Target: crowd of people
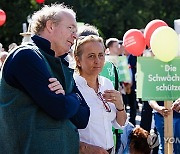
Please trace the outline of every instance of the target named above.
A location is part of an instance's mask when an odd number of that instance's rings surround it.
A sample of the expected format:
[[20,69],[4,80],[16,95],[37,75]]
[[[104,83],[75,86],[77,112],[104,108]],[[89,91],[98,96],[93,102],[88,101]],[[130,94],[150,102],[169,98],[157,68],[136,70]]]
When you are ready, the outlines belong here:
[[[138,106],[136,94],[136,67],[137,57],[130,54],[126,51],[121,41],[116,38],[110,38],[105,41],[99,34],[98,29],[92,25],[87,25],[77,28],[76,15],[74,11],[63,4],[53,4],[49,6],[46,5],[32,15],[31,30],[32,36],[30,42],[23,43],[20,45],[13,43],[9,46],[8,52],[6,52],[0,43],[0,66],[1,70],[0,81],[0,153],[17,154],[21,153],[44,154],[76,154],[80,153],[85,154],[91,154],[95,153],[100,154],[146,154],[155,153],[153,146],[149,145],[148,139],[150,135],[150,130],[152,118],[152,108],[157,111],[154,113],[155,128],[160,135],[160,145],[157,153],[160,154],[164,152],[163,131],[163,117],[167,116],[174,111],[174,137],[180,138],[179,130],[180,126],[180,99],[176,100],[170,110],[165,108],[161,103],[153,101],[144,102],[144,110],[140,127],[136,127],[136,113]],[[105,63],[105,56],[109,55],[116,56],[125,56],[127,59],[128,70],[131,78],[130,81],[118,81],[118,72],[116,66],[112,63],[114,74],[114,85],[110,78],[99,75],[103,68]],[[151,115],[151,120],[144,122],[147,110]],[[174,153],[178,154],[180,147],[178,144],[174,144]],[[130,117],[127,116],[127,106],[130,106]],[[117,130],[123,130],[120,134]]]

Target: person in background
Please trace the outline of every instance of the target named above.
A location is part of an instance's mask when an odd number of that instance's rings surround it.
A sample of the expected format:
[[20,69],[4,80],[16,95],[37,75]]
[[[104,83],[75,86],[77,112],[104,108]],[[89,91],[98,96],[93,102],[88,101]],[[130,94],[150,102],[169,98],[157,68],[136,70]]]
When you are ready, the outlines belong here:
[[[111,80],[114,80],[114,86],[115,90],[116,90],[120,91],[122,95],[123,101],[125,104],[126,106],[126,93],[125,89],[124,82],[119,82],[119,78],[118,69],[116,65],[113,61],[113,58],[118,58],[118,56],[122,56],[123,52],[121,43],[122,43],[121,41],[116,38],[109,38],[108,40],[107,38],[105,45],[106,43],[106,51],[105,49],[106,56],[111,56],[112,60],[111,62],[107,61],[106,60],[105,64],[109,63],[113,66],[110,68],[114,69],[111,71],[114,73],[114,77],[105,76]],[[116,153],[119,150],[120,142],[122,130],[119,130],[115,129],[114,132],[116,136]]]
[[0,44],[0,52],[2,52],[2,51],[3,46],[1,42]]
[[0,71],[5,60],[8,55],[8,52],[2,51],[4,52],[0,52]]
[[[3,66],[0,77],[0,149],[1,153],[42,154],[40,153],[47,154],[57,153],[68,154],[75,154],[79,153],[79,134],[77,128],[81,128],[82,129],[86,127],[89,119],[89,108],[81,94],[77,88],[73,79],[73,71],[68,66],[68,62],[64,59],[77,37],[76,13],[73,10],[62,4],[53,4],[50,6],[46,5],[41,9],[32,15],[31,32],[35,35],[32,37],[33,43],[24,44],[14,49],[7,58]],[[55,90],[59,87],[58,91]]]
[[0,43],[0,52],[4,52],[5,50],[3,47],[3,45],[4,44]]
[[95,35],[99,36],[99,34],[98,30],[95,26],[88,24],[84,24],[84,25],[79,27],[78,30],[78,37],[82,36]]
[[151,152],[151,150],[150,145],[149,145],[147,140],[149,135],[150,135],[149,132],[141,128],[137,128],[139,127],[135,128],[134,129],[130,134],[129,137],[130,142],[129,143],[129,153],[132,154],[150,154]]
[[12,43],[10,44],[9,44],[8,48],[8,52],[9,52],[14,49],[14,48],[18,46],[16,43]]
[[[178,140],[180,139],[180,130],[179,132],[180,126],[180,98],[179,98],[172,104],[172,108],[170,109],[174,110],[173,115],[173,120],[174,134],[175,139]],[[180,150],[179,142],[178,144],[177,142],[174,146],[174,151],[176,152],[175,154],[179,152]]]
[[172,108],[173,110],[179,113],[180,113],[180,98],[179,98],[173,103]]
[[[99,34],[98,29],[94,26],[89,24],[85,24],[79,27],[78,28],[77,36],[79,37],[82,36],[94,35],[99,36]],[[74,57],[73,51],[75,47],[75,46],[74,44],[69,52],[68,57],[68,58],[70,62],[70,68],[75,69],[76,67],[76,63]]]
[[[158,152],[158,154],[163,154],[164,152],[164,121],[164,117],[166,117],[170,114],[172,114],[172,110],[164,107],[164,102],[162,101],[155,101],[151,100],[150,102],[149,100],[149,104],[154,110],[154,116],[155,126],[159,134],[160,138],[160,144]],[[175,111],[173,113],[173,128],[174,136],[174,140],[180,139],[180,130],[179,132],[180,126],[180,113],[179,113]],[[173,145],[174,149],[174,153],[177,154],[179,153],[180,149],[179,143],[175,142],[174,143]],[[175,103],[176,104],[175,102],[173,105],[173,107]]]
[[120,48],[121,46],[119,40],[116,38],[109,38],[108,40],[107,38],[105,45],[106,43],[106,49],[105,53],[108,55],[112,55],[117,56],[122,55]]
[[[149,101],[141,101],[143,100],[139,98],[139,102],[141,102],[143,106],[142,107],[141,116],[141,120],[140,125],[141,127],[149,132],[150,132],[152,123],[152,115],[153,117],[152,111],[153,111],[151,107],[148,102]],[[142,56],[145,57],[153,57],[153,54],[150,48],[149,49],[145,49],[145,51],[144,51]],[[153,151],[155,150],[154,148]]]
[[130,83],[127,84],[128,88],[128,93],[126,93],[126,96],[127,104],[129,104],[130,108],[130,118],[129,120],[135,127],[136,123],[136,119],[135,121],[136,115],[137,106],[136,95],[136,82],[135,78],[136,70],[137,57],[130,54],[125,50],[124,54],[127,56],[129,66],[131,70],[131,78],[132,83],[128,84]]

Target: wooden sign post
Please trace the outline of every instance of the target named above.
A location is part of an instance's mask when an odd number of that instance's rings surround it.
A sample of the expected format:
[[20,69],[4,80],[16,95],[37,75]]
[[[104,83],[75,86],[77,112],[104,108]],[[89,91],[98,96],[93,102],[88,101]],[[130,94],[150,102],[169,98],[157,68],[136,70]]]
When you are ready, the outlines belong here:
[[[167,154],[173,154],[173,143],[169,140],[174,136],[173,133],[173,112],[171,112],[171,114],[164,118],[164,153]],[[170,109],[172,105],[172,101],[165,101],[164,104],[165,108]]]

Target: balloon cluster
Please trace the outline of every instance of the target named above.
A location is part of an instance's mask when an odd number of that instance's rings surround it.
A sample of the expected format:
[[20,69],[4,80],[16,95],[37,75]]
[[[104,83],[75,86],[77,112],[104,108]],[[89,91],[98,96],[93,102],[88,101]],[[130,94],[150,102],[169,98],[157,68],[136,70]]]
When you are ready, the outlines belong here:
[[171,61],[172,60],[176,57],[178,50],[178,37],[177,33],[164,22],[164,21],[156,19],[148,23],[145,28],[144,33],[144,34],[139,30],[135,29],[131,29],[126,32],[123,37],[123,44],[126,50],[131,54],[135,56],[140,56],[143,52],[145,49],[146,45],[152,49],[152,51],[157,58],[162,61],[167,62]]

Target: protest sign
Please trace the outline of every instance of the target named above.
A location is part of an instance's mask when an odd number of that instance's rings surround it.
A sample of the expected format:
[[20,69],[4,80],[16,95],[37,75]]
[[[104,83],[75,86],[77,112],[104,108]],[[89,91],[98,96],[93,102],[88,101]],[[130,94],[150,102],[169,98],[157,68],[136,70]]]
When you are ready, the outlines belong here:
[[180,84],[180,68],[179,61],[180,63],[180,58],[176,58],[173,60],[169,62],[163,62],[157,59],[155,59],[151,57],[138,57],[137,64],[137,96],[138,98],[142,98],[142,100],[154,100],[158,101],[171,100],[177,100],[175,99],[179,98]]

